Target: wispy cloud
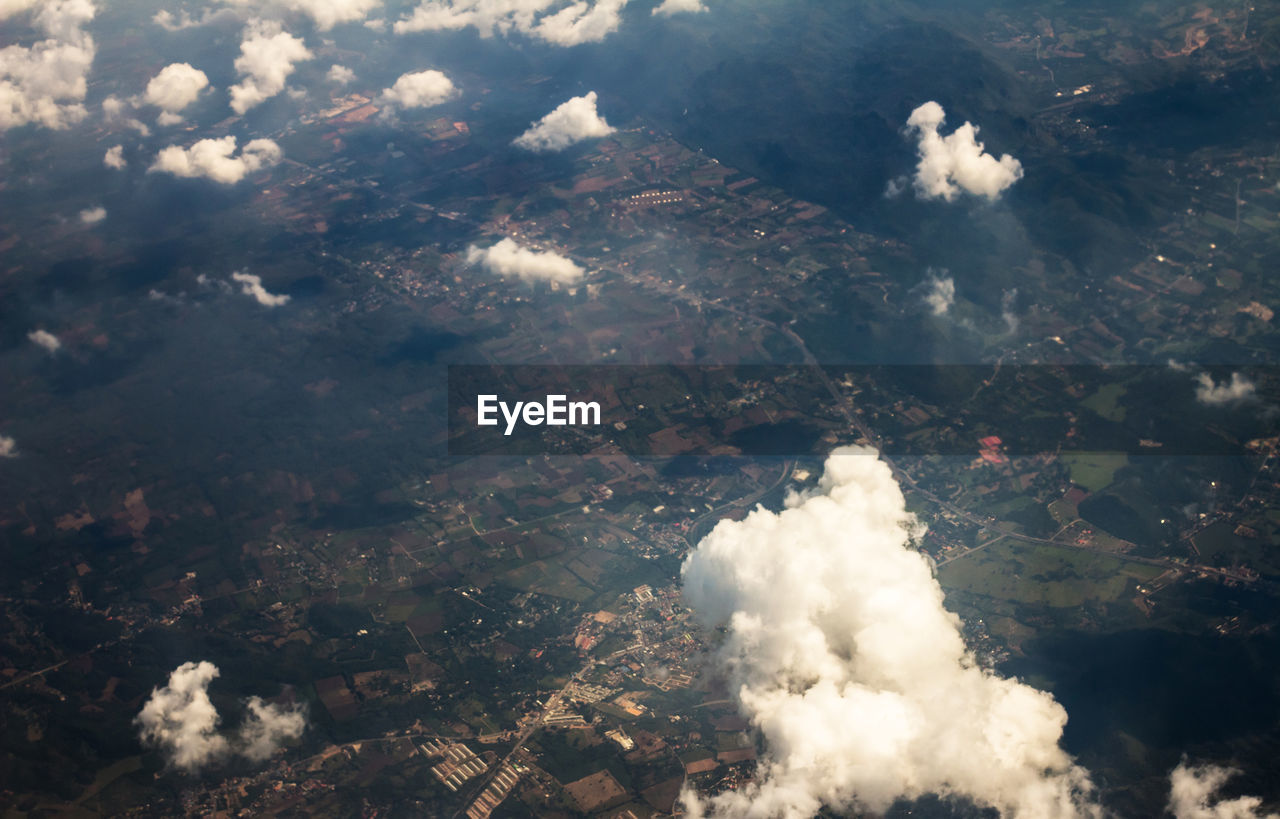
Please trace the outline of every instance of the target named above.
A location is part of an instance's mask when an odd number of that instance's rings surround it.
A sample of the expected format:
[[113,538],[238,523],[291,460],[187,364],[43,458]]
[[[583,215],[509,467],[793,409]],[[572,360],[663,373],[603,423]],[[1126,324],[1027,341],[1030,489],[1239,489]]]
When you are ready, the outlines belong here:
[[271,308],[282,306],[290,301],[290,296],[269,293],[262,284],[261,277],[256,275],[243,272],[233,272],[231,278],[241,284],[241,293],[252,296],[260,305]]
[[556,0],[423,0],[411,13],[394,24],[394,33],[401,34],[424,31],[453,30],[474,27],[482,36],[507,35],[516,32],[555,45],[568,47],[588,42],[599,42],[618,28],[627,0],[571,0],[567,3]]
[[1201,403],[1212,406],[1220,406],[1242,402],[1253,398],[1256,393],[1256,384],[1238,372],[1232,373],[1229,380],[1217,384],[1208,373],[1201,372],[1196,377],[1197,385],[1195,391],[1196,399]]
[[88,225],[95,224],[104,220],[107,216],[107,211],[105,207],[101,206],[94,206],[80,211],[78,217],[81,222]]
[[58,352],[62,346],[60,339],[55,335],[43,329],[38,329],[28,333],[27,338],[34,344],[51,354]]
[[935,316],[944,316],[949,312],[955,301],[956,288],[953,278],[949,276],[941,276],[931,270],[924,284],[924,291],[923,300]]
[[1240,771],[1213,765],[1191,766],[1185,759],[1170,773],[1171,791],[1168,809],[1175,819],[1278,819],[1277,814],[1260,812],[1262,800],[1254,796],[1244,796],[1233,799],[1217,799],[1218,793],[1226,782]]

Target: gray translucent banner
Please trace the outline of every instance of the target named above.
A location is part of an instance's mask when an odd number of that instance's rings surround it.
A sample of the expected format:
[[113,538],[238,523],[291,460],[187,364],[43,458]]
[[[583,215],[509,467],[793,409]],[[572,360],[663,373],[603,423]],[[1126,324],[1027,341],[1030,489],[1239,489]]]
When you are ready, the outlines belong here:
[[969,455],[990,460],[1065,451],[1174,456],[1231,456],[1262,450],[1278,432],[1272,396],[1275,381],[1269,370],[1194,369],[1148,366],[621,366],[459,366],[449,366],[449,451],[450,455],[623,454],[641,457],[741,455],[821,455],[837,445],[861,441],[898,455]]

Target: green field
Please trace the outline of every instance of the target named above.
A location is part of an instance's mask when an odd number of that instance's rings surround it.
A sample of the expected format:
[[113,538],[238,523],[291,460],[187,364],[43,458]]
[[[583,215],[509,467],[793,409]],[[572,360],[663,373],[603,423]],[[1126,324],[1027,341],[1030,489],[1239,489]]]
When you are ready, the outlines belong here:
[[1210,525],[1194,536],[1194,544],[1205,562],[1211,565],[1224,565],[1239,564],[1248,566],[1266,575],[1280,574],[1280,551],[1275,547],[1274,542],[1264,530],[1259,539],[1250,539],[1234,534],[1232,524],[1220,521]]
[[1107,384],[1081,402],[1082,405],[1108,420],[1119,423],[1125,421],[1126,409],[1118,404],[1119,399],[1123,397],[1127,390],[1123,384]]
[[1126,562],[1117,558],[1072,548],[1009,543],[1008,539],[946,565],[938,571],[942,587],[1015,602],[1060,608],[1078,606],[1091,601],[1108,601],[1117,599],[1125,593],[1130,581],[1143,581],[1159,575],[1161,568]]
[[537,560],[507,572],[501,576],[504,582],[516,588],[585,603],[597,593],[564,566],[554,560]]
[[1116,472],[1128,463],[1128,458],[1125,454],[1085,452],[1081,453],[1064,453],[1059,457],[1068,468],[1072,482],[1091,492],[1095,492],[1105,488],[1112,483]]

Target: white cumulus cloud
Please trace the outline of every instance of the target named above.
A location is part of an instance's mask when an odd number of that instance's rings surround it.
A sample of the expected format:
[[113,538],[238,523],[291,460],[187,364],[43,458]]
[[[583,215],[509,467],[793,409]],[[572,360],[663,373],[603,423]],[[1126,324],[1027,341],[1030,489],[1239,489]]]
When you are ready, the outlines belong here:
[[95,224],[104,220],[107,215],[107,210],[102,206],[95,206],[79,211],[79,220],[84,224]]
[[513,141],[513,145],[535,152],[559,151],[579,142],[608,135],[616,131],[597,111],[597,94],[593,91],[582,96],[573,98],[563,103],[534,124],[525,132]]
[[1020,324],[1020,320],[1017,314],[1016,309],[1018,294],[1018,288],[1013,288],[1002,293],[1001,308],[1001,317],[1005,324],[1008,334],[1014,334],[1018,331]]
[[531,31],[532,35],[552,44],[566,47],[589,42],[600,42],[617,29],[621,21],[620,15],[628,0],[595,0],[591,2],[582,0],[541,18]]
[[51,354],[55,353],[61,348],[62,344],[59,338],[55,335],[43,329],[38,329],[28,333],[28,338],[31,342],[45,350]]
[[707,11],[707,9],[700,0],[664,0],[661,4],[653,9],[652,15],[668,16],[680,13],[698,13]]
[[243,80],[230,88],[232,110],[241,115],[282,91],[297,62],[311,59],[312,55],[302,40],[281,30],[278,24],[254,19],[246,28],[241,44],[241,54],[233,64]]
[[10,436],[0,435],[0,458],[13,458],[17,457],[16,440]]
[[247,701],[248,713],[238,733],[238,752],[253,762],[260,762],[268,758],[278,750],[284,740],[299,738],[305,729],[305,716],[299,707],[285,709],[264,701],[255,695]]
[[498,33],[505,34],[515,31],[529,33],[537,17],[556,4],[557,0],[423,0],[409,16],[396,22],[392,29],[398,34],[420,31],[453,30],[474,27],[484,37]]
[[241,284],[241,292],[246,295],[252,296],[260,305],[272,308],[281,306],[289,302],[291,297],[284,294],[273,294],[265,289],[260,276],[243,272],[235,272],[231,275],[233,280]]
[[147,125],[132,115],[136,102],[136,98],[132,100],[122,100],[114,96],[108,96],[102,100],[101,105],[104,117],[108,124],[115,125],[122,125],[134,129],[141,135],[145,137],[150,135],[151,131]]
[[1250,380],[1237,372],[1232,373],[1230,379],[1217,384],[1210,375],[1202,372],[1196,376],[1197,385],[1195,391],[1196,399],[1204,404],[1212,406],[1220,406],[1244,401],[1253,398],[1256,392],[1256,385]]
[[218,0],[225,8],[206,8],[196,17],[183,8],[176,14],[168,10],[157,11],[151,19],[154,23],[171,32],[203,25],[220,18],[250,15],[261,18],[278,18],[288,12],[295,12],[310,17],[318,30],[326,31],[338,24],[363,20],[370,11],[380,6],[383,0]]
[[31,124],[62,130],[88,116],[83,103],[87,90],[87,76],[95,55],[94,41],[83,29],[97,11],[90,0],[49,0],[41,5],[11,0],[0,7],[0,20],[21,12],[34,11],[32,23],[47,36],[29,46],[13,45],[0,49],[0,131]]
[[210,85],[205,73],[187,63],[174,63],[165,67],[149,81],[143,96],[143,100],[162,109],[162,124],[173,124],[182,120],[178,113],[197,100],[201,91]]
[[1263,814],[1259,812],[1262,800],[1252,796],[1244,796],[1228,800],[1217,800],[1216,796],[1222,785],[1239,771],[1214,765],[1190,766],[1184,761],[1171,772],[1171,792],[1168,809],[1176,819],[1278,819],[1277,814],[1271,813]]
[[691,816],[810,818],[826,806],[837,812],[883,813],[895,800],[932,793],[967,798],[1013,817],[1096,817],[1089,776],[1058,746],[1068,714],[1050,694],[981,668],[961,638],[960,620],[943,606],[943,593],[926,558],[910,546],[911,533],[919,529],[888,466],[870,448],[844,447],[832,452],[816,490],[789,498],[780,513],[758,508],[740,522],[722,521],[701,541],[682,567],[684,597],[705,627],[725,629],[717,659],[741,710],[763,737],[765,748],[754,784],[705,799],[686,789],[683,800]]
[[274,141],[266,139],[251,140],[236,156],[236,138],[229,135],[218,139],[202,139],[188,148],[172,145],[165,147],[159,153],[147,172],[163,172],[186,178],[204,177],[223,184],[234,184],[249,174],[278,163],[284,154]]
[[433,30],[457,30],[473,26],[482,36],[507,35],[516,32],[556,45],[569,46],[602,40],[617,29],[626,0],[581,0],[566,3],[561,0],[423,0],[411,13],[394,24],[396,34]]
[[467,250],[467,263],[474,265],[479,264],[492,272],[507,278],[516,277],[528,282],[549,281],[564,284],[574,284],[583,278],[584,270],[571,260],[551,251],[535,251],[521,246],[509,238],[504,238],[493,246],[483,249],[473,245]]
[[135,720],[143,744],[161,751],[169,765],[192,773],[235,753],[256,762],[263,761],[277,751],[282,741],[299,737],[305,728],[305,717],[299,707],[284,709],[255,696],[246,700],[247,714],[235,739],[229,739],[218,730],[221,719],[208,694],[209,684],[220,675],[219,669],[210,662],[185,662],[171,673],[167,685],[155,688]]
[[168,10],[157,11],[152,18],[152,22],[170,32],[174,32],[204,25],[224,15],[230,16],[234,13],[229,10],[221,9],[205,8],[199,17],[192,17],[188,11],[182,10],[176,15]]
[[305,13],[313,19],[318,29],[327,30],[337,24],[364,20],[369,12],[381,6],[381,0],[289,0],[286,5],[295,10]]
[[285,10],[303,14],[311,18],[319,30],[326,31],[338,24],[364,20],[368,13],[381,5],[381,0],[278,0],[264,3],[260,0],[220,0],[229,6],[246,9],[255,14],[263,14],[274,11]]
[[444,102],[457,96],[459,92],[449,78],[439,70],[428,70],[419,72],[402,74],[391,87],[382,92],[381,101],[384,105],[411,108],[430,107]]
[[[983,143],[976,141],[978,128],[967,121],[948,136],[940,135],[939,130],[945,119],[945,112],[939,103],[929,101],[916,108],[907,120],[906,131],[916,135],[919,160],[914,178],[914,189],[920,198],[951,201],[962,192],[994,199],[1023,176],[1022,163],[1006,153],[998,159],[985,152]],[[894,195],[902,187],[896,183],[890,183],[889,194]]]
[[123,170],[129,163],[124,158],[124,145],[114,145],[106,149],[106,154],[102,155],[102,163],[112,169],[119,170]]
[[217,667],[206,661],[184,663],[171,673],[166,686],[154,688],[149,699],[135,719],[143,744],[161,750],[169,765],[187,771],[195,771],[225,756],[229,751],[229,742],[217,731],[220,717],[208,694],[208,686],[220,673]]
[[345,85],[355,80],[356,73],[348,67],[338,64],[332,65],[326,75],[327,81],[340,85]]
[[37,0],[0,0],[0,20],[4,20],[28,10],[36,5]]
[[951,276],[942,276],[931,271],[925,283],[923,300],[935,316],[941,316],[946,315],[954,304],[956,290],[954,280]]

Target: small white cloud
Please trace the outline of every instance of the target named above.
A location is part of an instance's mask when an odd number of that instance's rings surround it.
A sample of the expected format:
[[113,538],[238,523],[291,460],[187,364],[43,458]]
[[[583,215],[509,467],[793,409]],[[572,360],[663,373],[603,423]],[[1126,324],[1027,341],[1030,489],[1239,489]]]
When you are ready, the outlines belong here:
[[186,662],[171,673],[167,686],[154,688],[151,696],[135,719],[143,744],[161,750],[168,764],[180,769],[193,772],[225,756],[230,751],[228,741],[216,731],[221,718],[208,695],[208,684],[221,673],[211,662]]
[[273,294],[267,291],[263,286],[260,276],[242,272],[235,272],[231,275],[233,280],[241,284],[241,293],[252,296],[260,305],[271,308],[282,306],[290,301],[290,296]]
[[239,731],[237,749],[239,753],[254,762],[261,762],[273,755],[285,740],[298,738],[303,733],[306,723],[304,713],[299,705],[287,710],[263,701],[260,697],[254,696],[247,701],[248,713]]
[[222,279],[215,279],[203,273],[197,275],[196,281],[201,288],[214,289],[226,294],[230,294],[234,292],[233,286],[228,282]]
[[593,91],[585,95],[570,99],[536,122],[524,133],[513,141],[514,145],[533,152],[559,151],[579,142],[608,135],[615,131],[597,111],[597,94]]
[[551,44],[567,47],[589,42],[600,42],[617,29],[621,21],[621,12],[628,0],[596,0],[590,3],[583,0],[569,5],[559,11],[543,16],[529,33]]
[[190,772],[195,772],[232,754],[243,756],[251,761],[261,762],[276,752],[282,741],[299,737],[305,728],[305,717],[300,707],[283,709],[256,696],[246,700],[247,714],[233,742],[218,731],[221,719],[208,694],[209,684],[221,674],[216,666],[206,661],[184,663],[171,673],[167,686],[155,688],[134,722],[138,726],[142,743],[161,751],[169,765]]
[[361,21],[373,10],[381,6],[381,0],[291,0],[288,4],[291,8],[301,11],[311,16],[319,30],[327,30],[336,24]]
[[1205,405],[1218,406],[1242,402],[1254,398],[1256,391],[1256,385],[1238,372],[1232,373],[1230,380],[1219,384],[1207,373],[1201,372],[1196,377],[1197,385],[1195,391],[1195,398]]
[[1226,782],[1239,771],[1214,765],[1189,766],[1184,759],[1170,774],[1171,790],[1168,809],[1175,819],[1279,819],[1275,813],[1263,814],[1259,812],[1262,802],[1260,798],[1252,796],[1244,796],[1228,800],[1216,800],[1217,793]]
[[628,0],[578,0],[562,6],[554,0],[423,0],[409,16],[394,23],[394,33],[401,34],[421,31],[452,30],[474,27],[483,37],[516,32],[559,46],[569,46],[602,40],[620,25],[620,14]]
[[[984,152],[984,145],[976,140],[977,127],[967,122],[945,137],[938,132],[945,119],[945,113],[941,105],[931,100],[916,108],[907,121],[906,130],[917,135],[919,161],[914,179],[914,188],[919,198],[951,201],[962,192],[994,199],[1023,176],[1022,164],[1007,153],[998,159]],[[886,194],[893,195],[896,190],[892,182]]]
[[529,10],[499,9],[495,3],[485,3],[480,0],[426,0],[414,9],[411,15],[396,22],[393,27],[394,33],[401,34],[423,31],[458,30],[471,26],[475,26],[482,36],[491,36],[497,30],[508,30],[517,14],[531,22],[536,11],[534,3],[529,3]]
[[63,344],[57,336],[42,329],[38,329],[28,333],[28,339],[33,343],[42,348],[51,354],[58,352]]
[[197,100],[201,92],[209,86],[209,81],[204,72],[186,63],[175,63],[165,67],[149,81],[143,96],[143,102],[159,107],[163,112],[160,118],[160,125],[175,124],[183,120],[178,113]]
[[441,72],[434,69],[420,72],[403,74],[396,81],[392,87],[383,91],[380,99],[384,105],[408,109],[434,106],[456,97],[459,93],[451,80]]
[[178,296],[173,296],[151,287],[148,292],[148,299],[151,301],[174,305],[183,303],[182,294]]
[[947,315],[954,303],[956,290],[953,278],[949,276],[943,277],[931,272],[925,282],[924,301],[934,315],[939,316]]
[[151,132],[148,126],[132,115],[133,108],[131,103],[109,95],[101,101],[101,106],[106,123],[113,125],[124,125],[135,130],[144,137],[149,136]]
[[226,9],[218,9],[206,8],[198,18],[194,18],[184,9],[177,16],[167,10],[160,10],[153,15],[152,22],[170,32],[174,32],[206,24],[221,16],[234,14]]
[[123,145],[117,145],[108,149],[105,154],[103,160],[105,166],[109,168],[119,170],[123,169],[128,165],[123,155]]
[[224,184],[232,184],[240,181],[247,175],[278,163],[284,154],[274,141],[266,139],[256,139],[246,144],[236,156],[236,138],[230,135],[218,139],[202,139],[188,148],[172,145],[161,150],[147,172],[167,172],[180,177],[194,178],[203,177]]
[[354,71],[348,67],[338,64],[334,64],[328,71],[326,77],[329,82],[340,85],[346,85],[354,81],[356,75]]
[[1018,294],[1018,288],[1014,288],[1007,291],[1002,295],[1001,308],[1001,316],[1006,326],[1007,332],[1012,335],[1018,331],[1020,324],[1020,320],[1016,312],[1016,305]]
[[539,252],[522,247],[510,238],[505,238],[485,250],[473,245],[467,250],[467,263],[474,265],[479,264],[492,272],[507,278],[516,277],[528,282],[547,281],[565,284],[575,284],[583,278],[584,270],[570,259],[550,251]]
[[103,221],[107,215],[107,210],[101,206],[96,206],[79,211],[79,218],[82,223],[91,225]]
[[314,57],[302,40],[281,30],[277,23],[255,20],[246,27],[241,44],[241,54],[234,62],[235,69],[244,78],[230,89],[232,110],[242,115],[252,108],[283,91],[287,80],[294,70],[294,64]]
[[273,6],[304,14],[313,20],[318,30],[326,31],[339,24],[364,20],[369,12],[381,5],[381,0],[280,0],[273,4],[266,4],[259,0],[220,0],[225,4],[257,14],[263,14]]
[[9,436],[0,435],[0,458],[14,458],[18,456],[15,439]]
[[654,15],[669,16],[681,13],[699,13],[708,11],[706,7],[700,0],[664,0],[661,4],[653,9],[652,14]]

